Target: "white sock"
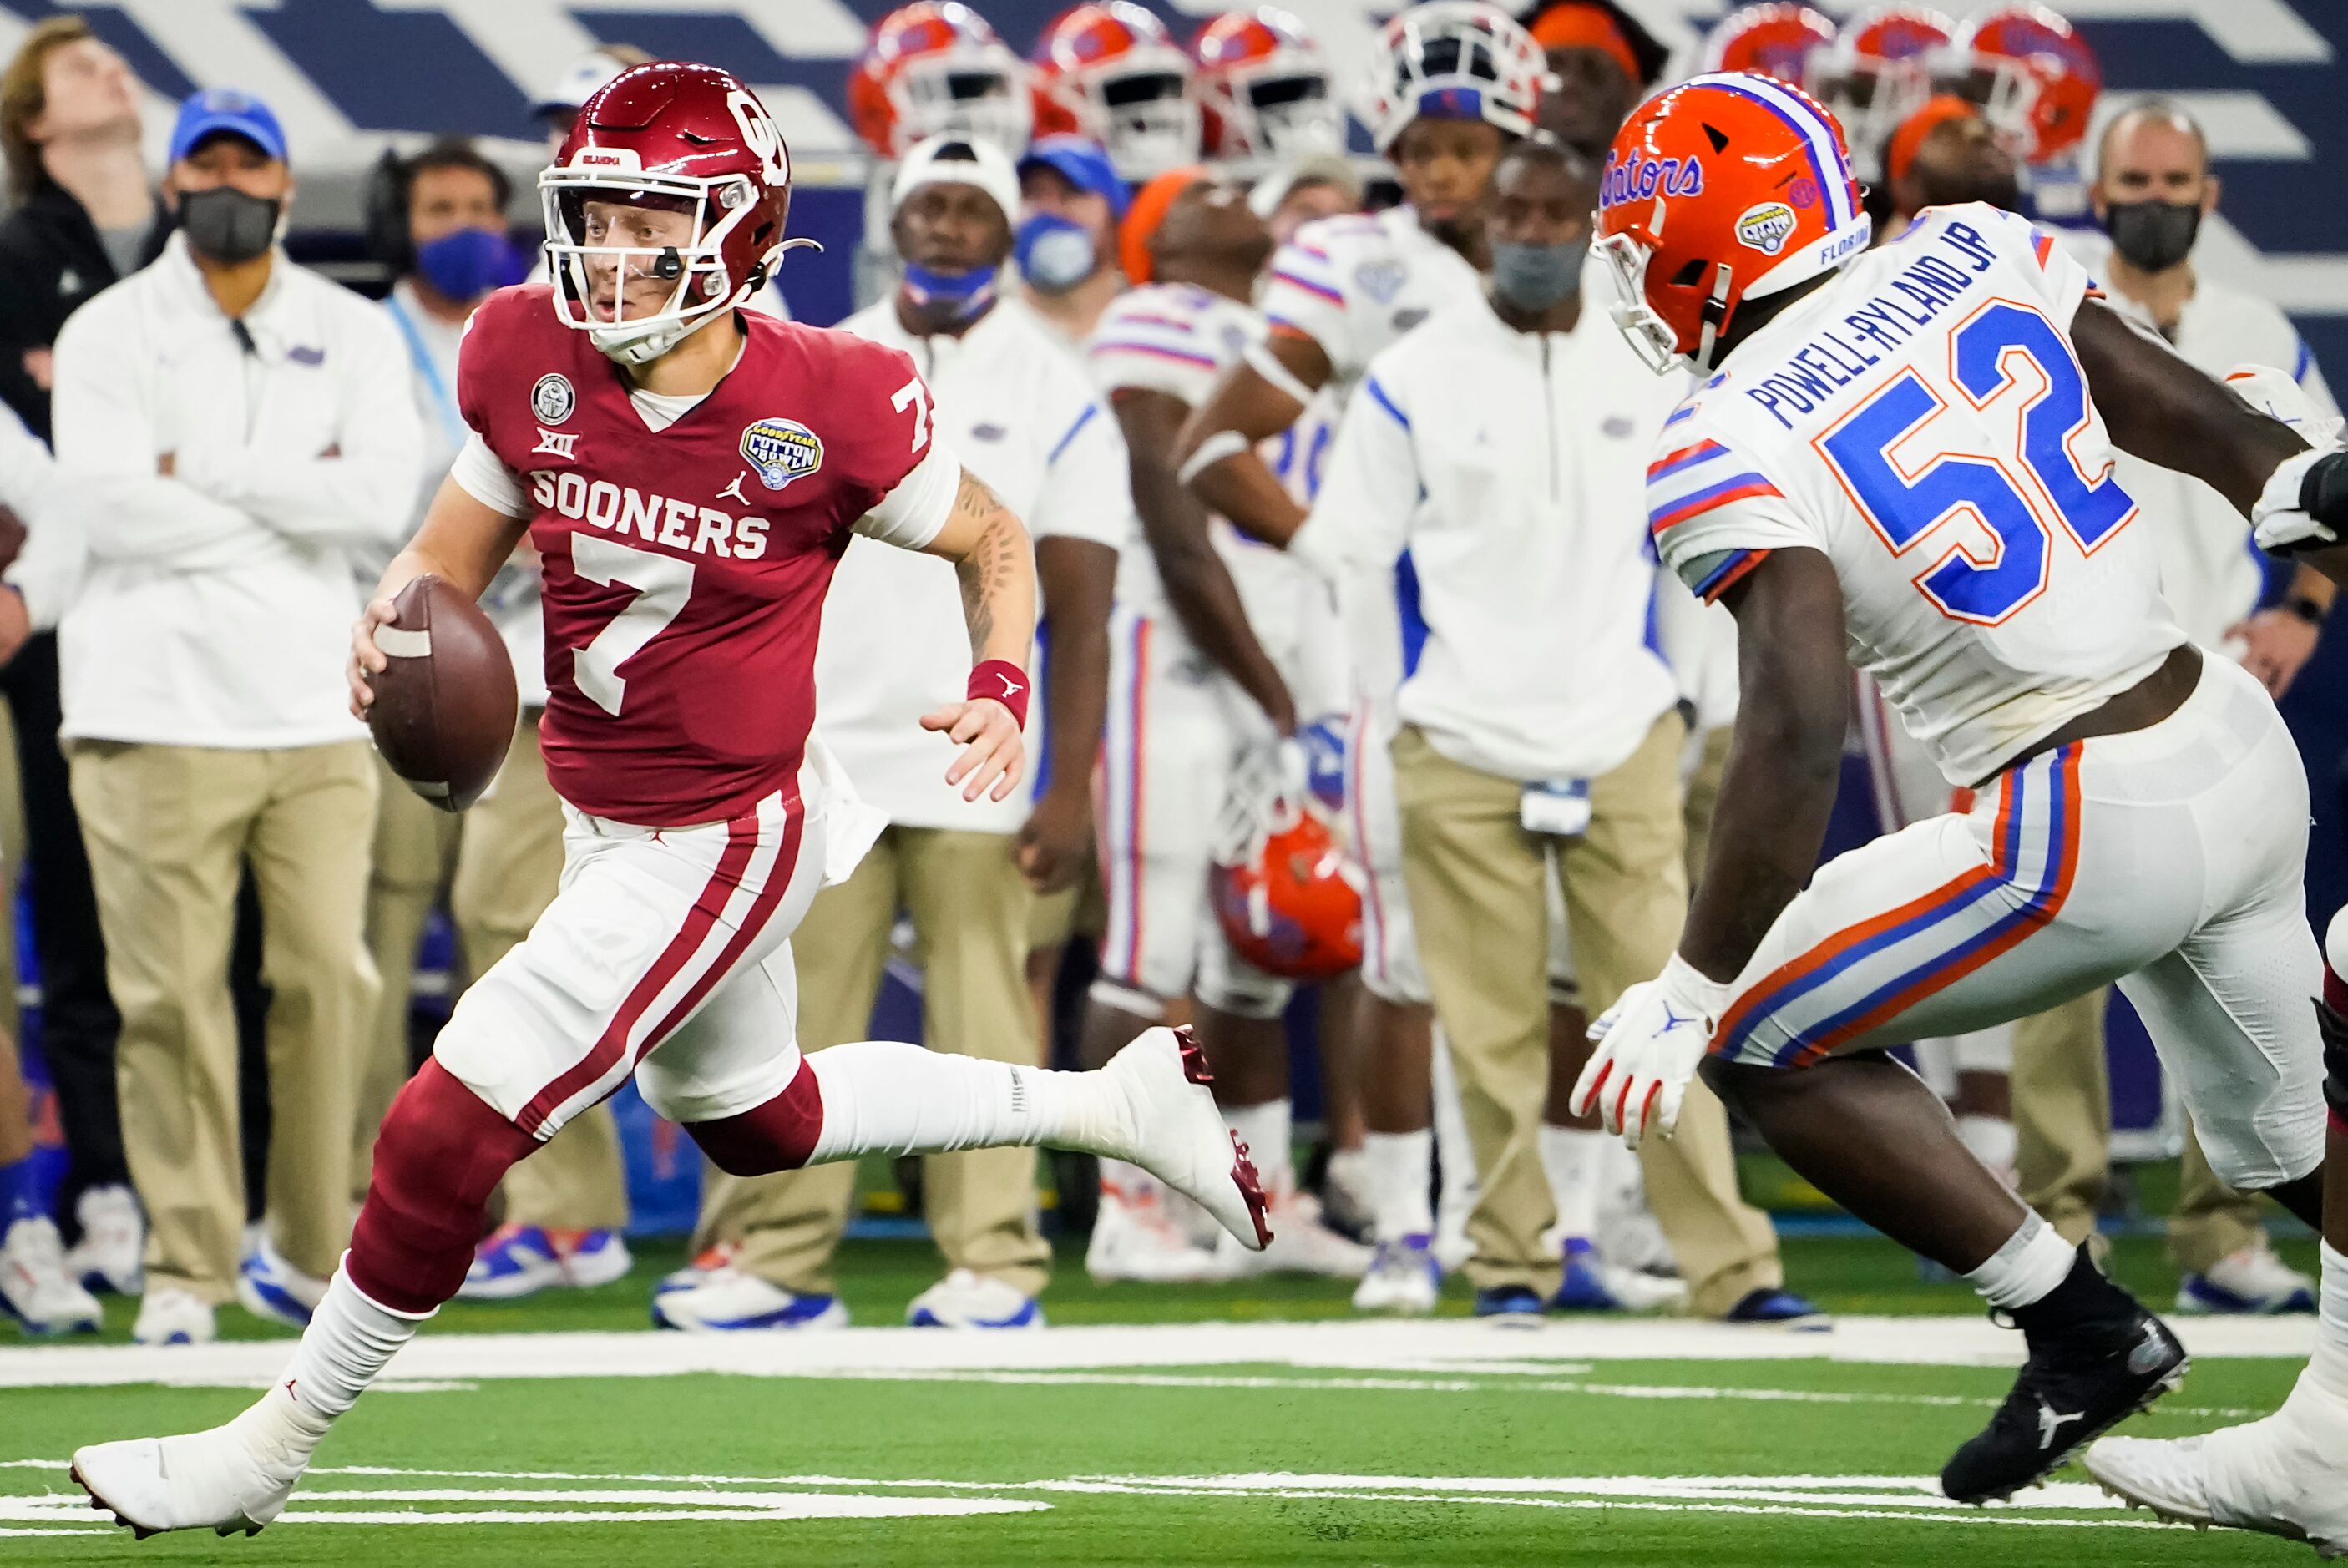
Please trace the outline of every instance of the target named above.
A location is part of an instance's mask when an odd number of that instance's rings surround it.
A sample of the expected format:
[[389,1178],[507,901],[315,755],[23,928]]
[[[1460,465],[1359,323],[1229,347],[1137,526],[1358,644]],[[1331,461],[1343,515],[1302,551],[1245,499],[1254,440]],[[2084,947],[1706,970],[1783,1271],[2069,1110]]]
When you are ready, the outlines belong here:
[[2321,1246],[2321,1283],[2316,1341],[2308,1369],[2311,1380],[2333,1397],[2348,1401],[2348,1256],[2326,1243]]
[[2027,1214],[2014,1233],[1984,1264],[1963,1276],[1991,1306],[2010,1310],[2028,1305],[2044,1298],[2063,1283],[2076,1261],[2076,1250],[2034,1212]]
[[375,1302],[353,1284],[345,1269],[337,1269],[274,1392],[288,1394],[294,1408],[319,1422],[319,1429],[347,1411],[394,1356],[415,1335],[425,1317],[401,1314]]
[[893,1154],[946,1152],[981,1147],[1050,1144],[1089,1151],[1107,1146],[1124,1101],[1097,1074],[1061,1072],[983,1060],[891,1040],[846,1043],[807,1057],[821,1093],[823,1121],[810,1163],[822,1163],[873,1151]]
[[1286,1193],[1293,1189],[1292,1139],[1292,1102],[1284,1098],[1253,1106],[1224,1108],[1226,1123],[1246,1146],[1267,1194]]
[[1434,1224],[1430,1198],[1433,1133],[1429,1130],[1398,1133],[1365,1132],[1363,1152],[1368,1181],[1374,1236],[1380,1241],[1397,1241],[1407,1235],[1431,1235]]
[[1605,1145],[1611,1140],[1604,1132],[1542,1124],[1539,1133],[1539,1152],[1553,1197],[1560,1233],[1567,1239],[1591,1240],[1595,1233],[1605,1161]]

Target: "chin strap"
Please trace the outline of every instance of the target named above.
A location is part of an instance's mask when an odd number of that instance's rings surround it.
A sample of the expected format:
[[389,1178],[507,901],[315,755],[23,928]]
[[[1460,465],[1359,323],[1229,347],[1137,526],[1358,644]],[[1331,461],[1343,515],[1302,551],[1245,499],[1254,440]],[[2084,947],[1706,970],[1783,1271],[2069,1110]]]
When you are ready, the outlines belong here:
[[1715,265],[1715,280],[1712,292],[1700,314],[1701,327],[1698,346],[1694,360],[1697,369],[1708,371],[1714,368],[1713,356],[1718,333],[1725,325],[1727,312],[1726,296],[1733,279],[1731,268],[1725,262]]

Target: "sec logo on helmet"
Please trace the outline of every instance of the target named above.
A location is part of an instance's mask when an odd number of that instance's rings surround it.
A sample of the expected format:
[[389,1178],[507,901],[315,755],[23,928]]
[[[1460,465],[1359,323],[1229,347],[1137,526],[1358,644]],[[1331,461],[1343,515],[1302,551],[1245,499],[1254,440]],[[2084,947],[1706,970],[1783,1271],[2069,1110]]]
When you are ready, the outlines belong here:
[[1780,201],[1767,201],[1749,207],[1739,218],[1735,228],[1739,243],[1774,257],[1784,249],[1797,224],[1796,215],[1790,207]]
[[762,483],[771,490],[780,490],[798,479],[811,475],[819,469],[823,459],[823,442],[805,426],[794,420],[772,418],[757,420],[744,429],[739,446],[740,454],[757,472]]

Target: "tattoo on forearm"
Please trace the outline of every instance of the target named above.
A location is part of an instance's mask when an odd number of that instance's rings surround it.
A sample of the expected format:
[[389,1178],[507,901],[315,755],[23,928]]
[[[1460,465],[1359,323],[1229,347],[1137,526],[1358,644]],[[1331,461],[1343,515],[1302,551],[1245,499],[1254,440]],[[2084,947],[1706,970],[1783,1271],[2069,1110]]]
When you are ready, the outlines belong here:
[[973,659],[981,658],[994,633],[994,594],[1014,568],[1016,553],[1025,546],[1020,531],[1001,526],[1006,514],[1001,500],[985,483],[964,472],[954,505],[954,519],[983,521],[984,529],[972,552],[956,565],[964,606]]

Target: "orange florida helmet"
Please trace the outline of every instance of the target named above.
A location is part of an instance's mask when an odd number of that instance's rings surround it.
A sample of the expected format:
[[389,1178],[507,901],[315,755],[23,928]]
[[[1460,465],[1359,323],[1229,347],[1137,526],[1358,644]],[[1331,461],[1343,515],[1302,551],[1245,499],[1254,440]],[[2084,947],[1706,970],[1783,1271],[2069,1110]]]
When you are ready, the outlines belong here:
[[1981,105],[1984,116],[2024,163],[2042,166],[2075,153],[2085,140],[2101,82],[2100,68],[2091,47],[2066,19],[2039,5],[2007,5],[1972,18],[1959,32],[1950,51],[1949,87]]
[[1360,875],[1325,821],[1315,811],[1306,810],[1264,835],[1257,853],[1236,864],[1215,864],[1210,871],[1210,896],[1217,918],[1234,953],[1266,974],[1296,980],[1323,980],[1358,966],[1362,959]]
[[980,15],[959,0],[915,0],[891,12],[876,23],[849,77],[848,99],[852,122],[860,138],[882,159],[895,160],[932,136],[952,134],[992,141],[1014,158],[1025,149],[1032,128],[1033,107],[1025,65]]
[[1751,73],[1698,76],[1635,108],[1612,142],[1601,181],[1595,249],[1608,263],[1621,289],[1613,317],[1642,358],[1661,375],[1689,362],[1704,372],[1714,368],[1715,346],[1745,301],[1769,296],[1841,266],[1868,249],[1871,232],[1840,128],[1828,111],[1801,89]]
[[1800,88],[1808,85],[1814,58],[1834,46],[1838,35],[1833,21],[1811,6],[1785,0],[1769,0],[1740,9],[1718,24],[1706,37],[1702,61],[1703,72],[1741,71],[1767,76]]
[[1061,14],[1042,32],[1032,56],[1035,68],[1035,134],[1077,133],[1104,146],[1118,176],[1136,183],[1198,160],[1201,118],[1192,87],[1193,64],[1157,16],[1131,0],[1088,0]]
[[1955,34],[1955,24],[1941,11],[1919,5],[1891,5],[1854,15],[1839,31],[1832,46],[1815,59],[1807,87],[1841,123],[1861,179],[1879,179],[1881,153],[1892,133],[1931,97],[1935,69],[1944,58]]
[[1300,20],[1290,13],[1269,5],[1223,13],[1204,24],[1190,43],[1203,125],[1203,151],[1209,158],[1280,161],[1343,149],[1344,123],[1323,52]]

